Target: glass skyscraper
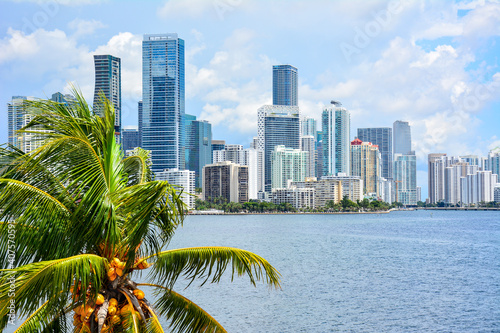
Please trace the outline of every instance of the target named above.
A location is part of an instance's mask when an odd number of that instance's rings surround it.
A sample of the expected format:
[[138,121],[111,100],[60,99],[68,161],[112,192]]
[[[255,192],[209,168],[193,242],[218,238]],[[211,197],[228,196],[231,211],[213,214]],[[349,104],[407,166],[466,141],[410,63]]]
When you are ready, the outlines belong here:
[[388,179],[388,178],[392,178],[393,156],[392,149],[393,151],[392,142],[392,128],[388,127],[381,128],[358,128],[357,133],[357,137],[363,142],[370,142],[375,145],[379,145],[379,150],[381,154],[381,177]]
[[408,122],[404,121],[395,121],[393,125],[393,154],[412,155],[411,148],[411,130]]
[[152,161],[152,170],[157,171],[176,168],[181,170],[185,169],[185,130],[184,125],[185,103],[185,78],[184,55],[184,40],[180,39],[176,33],[167,34],[145,34],[143,41],[143,90],[142,113],[142,148],[151,151]]
[[271,192],[271,155],[277,145],[283,145],[287,148],[300,149],[300,119],[299,108],[295,106],[285,106],[265,105],[258,109],[258,149],[264,151],[264,187],[266,192]]
[[298,81],[297,68],[290,65],[274,65],[273,68],[273,105],[277,105],[298,106]]
[[350,152],[350,114],[348,110],[340,105],[342,104],[333,100],[330,105],[323,110],[322,117],[322,134],[323,138],[322,142],[323,154],[323,175],[331,175],[335,176],[339,173],[344,173],[350,176],[349,150]]
[[186,169],[193,171],[195,171],[195,187],[201,187],[202,170],[205,165],[212,164],[212,135],[211,124],[205,120],[196,120],[195,116],[186,114],[186,149],[185,153],[186,159]]
[[117,142],[121,142],[121,64],[121,59],[110,55],[94,55],[95,73],[95,81],[94,104],[93,103],[94,110],[97,114],[101,114],[99,105],[100,101],[100,97],[99,94],[104,94],[107,99],[113,104],[115,111],[115,137],[117,138]]

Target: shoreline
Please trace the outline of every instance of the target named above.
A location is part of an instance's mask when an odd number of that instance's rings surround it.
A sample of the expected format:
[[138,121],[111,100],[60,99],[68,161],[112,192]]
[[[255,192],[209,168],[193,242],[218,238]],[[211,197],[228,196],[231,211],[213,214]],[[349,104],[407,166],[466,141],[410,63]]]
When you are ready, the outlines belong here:
[[[393,211],[400,211],[397,209],[392,209],[388,210],[378,211],[354,212],[261,212],[263,213],[255,212],[228,212],[228,213],[221,211],[211,212],[207,211],[197,212],[196,213],[192,212],[188,212],[186,215],[194,216],[199,215],[314,215],[337,214],[387,214]],[[407,210],[401,210],[404,211],[409,211]]]

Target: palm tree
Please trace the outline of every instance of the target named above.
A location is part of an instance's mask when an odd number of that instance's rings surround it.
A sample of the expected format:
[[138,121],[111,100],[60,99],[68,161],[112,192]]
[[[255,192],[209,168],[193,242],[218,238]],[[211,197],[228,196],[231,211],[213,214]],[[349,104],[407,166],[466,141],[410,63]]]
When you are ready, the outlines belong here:
[[[37,138],[38,148],[27,154],[13,147],[0,149],[0,281],[0,330],[4,329],[13,315],[25,319],[16,332],[164,332],[158,317],[169,319],[170,330],[180,332],[226,332],[218,322],[198,306],[173,290],[174,284],[181,276],[192,282],[200,277],[202,282],[218,282],[229,265],[233,276],[246,274],[254,285],[260,280],[279,288],[279,273],[266,260],[255,254],[239,249],[223,247],[208,247],[165,250],[177,227],[182,225],[185,208],[180,196],[181,192],[166,181],[154,181],[148,163],[148,152],[138,149],[134,156],[123,158],[120,146],[115,141],[113,106],[102,96],[99,109],[102,116],[94,115],[79,91],[73,90],[77,101],[67,104],[45,101],[30,102],[25,108],[33,120],[21,131]],[[157,292],[156,303],[152,305],[139,288],[147,285]],[[137,283],[132,279],[146,269],[148,283]]]

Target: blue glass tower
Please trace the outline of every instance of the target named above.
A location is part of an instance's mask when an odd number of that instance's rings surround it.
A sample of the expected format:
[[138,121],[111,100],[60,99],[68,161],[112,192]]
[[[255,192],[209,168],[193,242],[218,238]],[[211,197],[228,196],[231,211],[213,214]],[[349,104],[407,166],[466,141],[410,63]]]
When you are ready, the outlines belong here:
[[184,40],[180,39],[176,33],[168,34],[144,34],[143,45],[143,90],[142,113],[142,148],[151,151],[153,172],[176,168],[185,170],[185,130],[184,125],[185,101]]
[[186,114],[186,148],[185,152],[186,160],[186,167],[188,170],[195,171],[195,187],[201,187],[202,170],[205,165],[212,164],[212,137],[211,124],[205,120],[196,120],[196,117],[192,115]]
[[381,128],[358,128],[357,135],[360,140],[364,142],[371,142],[371,143],[379,146],[379,150],[381,154],[381,176],[387,179],[392,177],[393,158],[392,147],[392,128],[386,127]]
[[273,105],[277,105],[298,106],[298,79],[297,68],[290,65],[274,65],[273,68]]

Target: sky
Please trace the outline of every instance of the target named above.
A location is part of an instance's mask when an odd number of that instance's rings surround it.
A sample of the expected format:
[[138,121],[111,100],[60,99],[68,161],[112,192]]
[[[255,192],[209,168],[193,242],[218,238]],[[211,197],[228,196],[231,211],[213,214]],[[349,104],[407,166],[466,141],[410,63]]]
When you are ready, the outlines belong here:
[[122,59],[122,122],[124,126],[137,125],[137,104],[142,94],[142,34],[157,33],[177,33],[185,42],[186,112],[212,123],[213,138],[247,147],[257,132],[257,108],[272,103],[272,65],[290,64],[298,68],[299,82],[298,92],[301,115],[320,119],[322,107],[337,99],[351,112],[351,139],[362,127],[391,127],[395,120],[409,121],[412,132],[412,146],[418,157],[417,184],[422,187],[422,199],[427,198],[427,154],[440,152],[455,155],[475,154],[485,156],[489,150],[500,145],[500,2],[487,0],[471,1],[352,0],[348,1],[322,0],[194,0],[144,1],[120,0],[1,0],[0,5],[0,121],[0,143],[7,142],[7,105],[13,96],[49,97],[56,92],[69,93],[71,84],[78,86],[89,101],[93,99],[94,85],[93,54],[111,54]]

